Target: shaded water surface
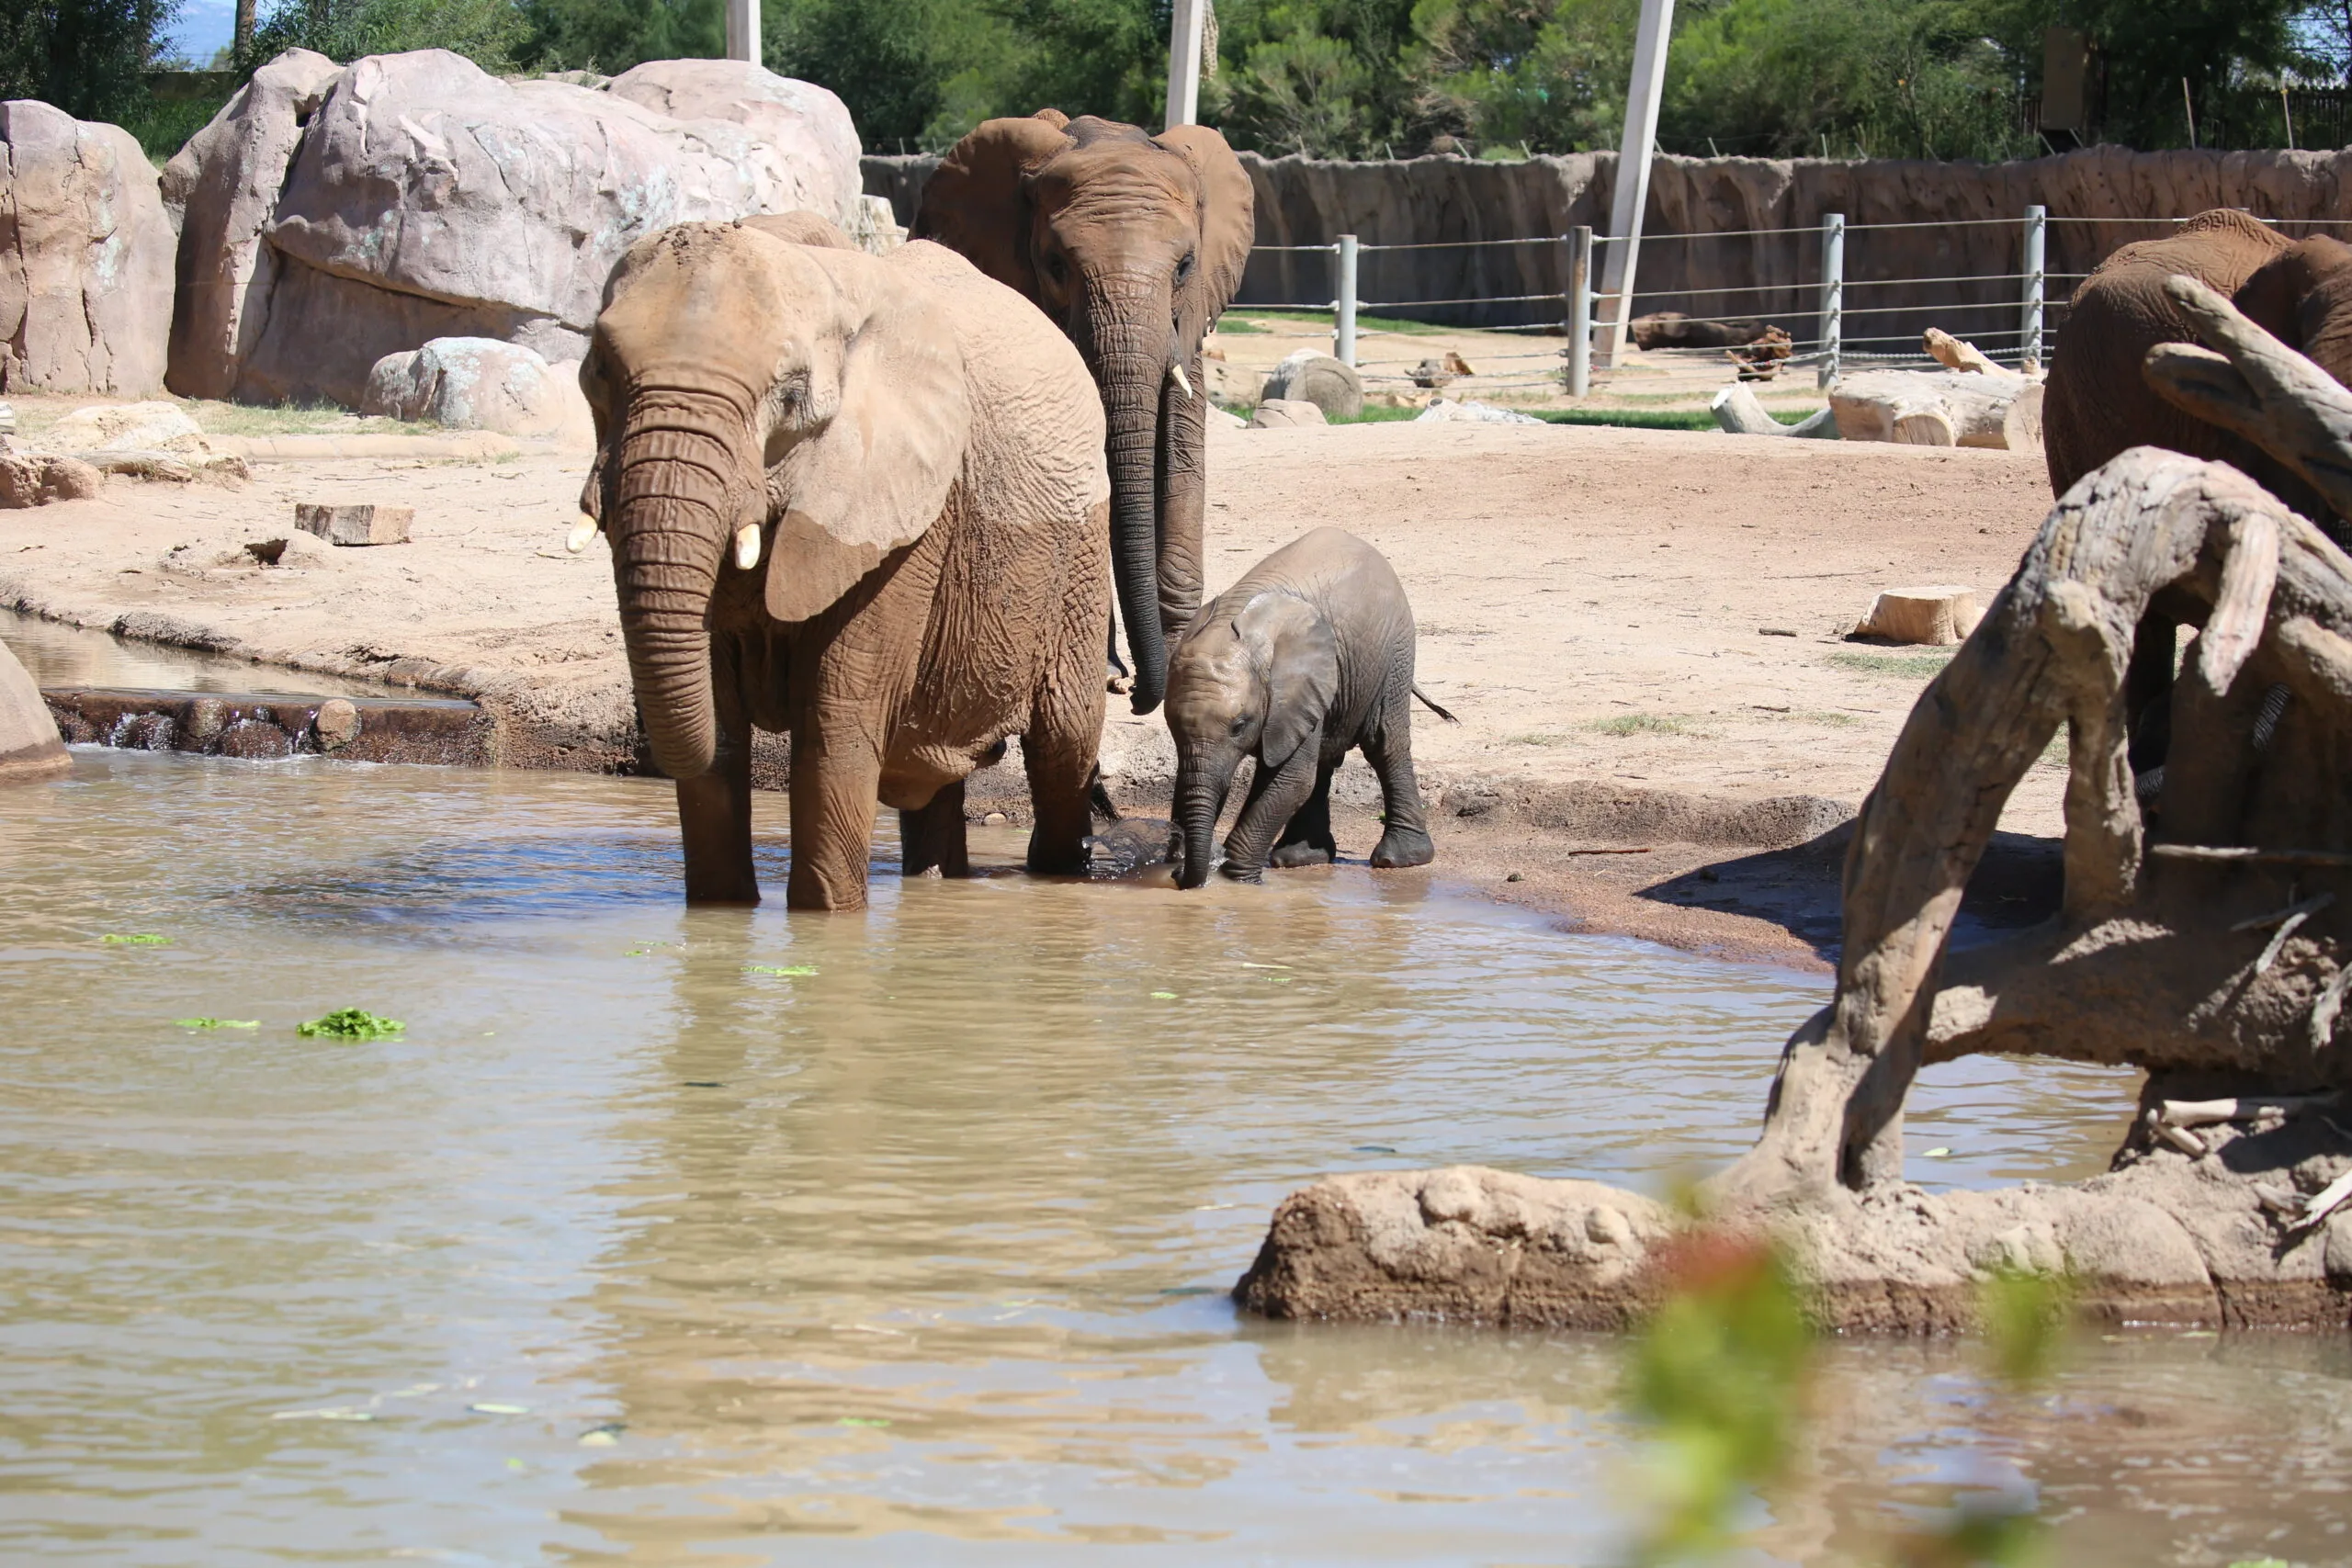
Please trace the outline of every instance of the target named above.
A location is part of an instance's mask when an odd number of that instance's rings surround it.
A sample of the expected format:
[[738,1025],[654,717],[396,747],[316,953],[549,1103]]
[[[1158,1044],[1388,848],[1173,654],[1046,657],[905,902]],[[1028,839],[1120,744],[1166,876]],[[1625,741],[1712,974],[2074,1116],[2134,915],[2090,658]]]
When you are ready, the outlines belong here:
[[[621,780],[84,751],[71,780],[0,797],[0,1560],[160,1564],[309,1561],[1581,1562],[1605,1561],[1623,1539],[1631,1439],[1611,1409],[1619,1346],[1604,1338],[1275,1325],[1238,1317],[1226,1298],[1281,1194],[1325,1171],[1467,1161],[1651,1185],[1745,1146],[1783,1035],[1824,997],[1820,980],[1584,937],[1353,868],[1279,875],[1262,889],[876,878],[874,910],[845,919],[682,909],[667,788]],[[1789,1561],[1860,1559],[1890,1526],[1972,1487],[2039,1495],[2072,1562],[2344,1557],[2352,1361],[2340,1339],[2087,1336],[2055,1389],[2027,1401],[1988,1393],[1964,1347],[1837,1346],[1801,1480],[1758,1510],[1760,1550]],[[1913,1100],[1914,1176],[1965,1185],[2096,1169],[2119,1133],[2131,1080],[2117,1073],[1977,1063],[1944,1069]],[[297,1022],[348,1004],[405,1020],[404,1035],[368,1044],[300,1038]],[[782,886],[782,819],[762,821],[763,878]],[[985,859],[1017,857],[1017,834],[977,834]]]

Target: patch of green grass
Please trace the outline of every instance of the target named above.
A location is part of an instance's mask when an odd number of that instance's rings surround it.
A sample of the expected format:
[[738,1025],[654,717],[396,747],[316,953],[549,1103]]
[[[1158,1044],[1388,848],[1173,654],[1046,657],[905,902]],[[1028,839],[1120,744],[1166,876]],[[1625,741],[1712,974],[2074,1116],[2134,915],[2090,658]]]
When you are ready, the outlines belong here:
[[264,435],[295,434],[391,434],[439,428],[435,421],[404,422],[388,417],[357,415],[333,404],[315,402],[259,406],[212,400],[190,400],[184,405],[192,419],[209,434],[230,435]]
[[[1546,423],[1556,424],[1682,431],[1713,431],[1716,428],[1713,416],[1705,410],[1588,409],[1532,409],[1521,410]],[[1333,423],[1381,423],[1414,420],[1422,412],[1422,406],[1395,406],[1367,403],[1358,419]],[[1790,417],[1773,416],[1792,424],[1805,415],[1802,412]]]
[[[1335,324],[1332,311],[1237,307],[1236,311],[1246,310],[1248,319],[1257,324],[1260,331],[1274,326],[1297,330],[1318,329],[1329,333]],[[1360,314],[1357,318],[1358,330],[1409,335],[1452,334],[1482,330],[1462,326],[1431,323],[1388,317]],[[1230,330],[1221,321],[1217,332]]]
[[1857,715],[1831,710],[1797,710],[1777,713],[1765,710],[1767,717],[1776,720],[1805,723],[1832,728],[1847,728],[1859,726],[1862,721]]
[[298,1033],[304,1038],[326,1038],[348,1042],[369,1042],[404,1032],[404,1022],[355,1008],[344,1008],[298,1025]]
[[1234,316],[1227,316],[1220,320],[1214,330],[1218,335],[1234,334],[1238,335],[1264,334],[1268,329],[1261,322]]
[[1568,743],[1572,738],[1568,735],[1554,732],[1530,732],[1506,737],[1510,743],[1536,747],[1551,747]]
[[1634,713],[1589,721],[1585,728],[1602,734],[1622,737],[1643,735],[1669,735],[1702,738],[1709,733],[1689,716]]
[[1941,671],[1952,657],[1951,652],[1914,655],[1894,655],[1839,650],[1826,656],[1826,662],[1834,667],[1858,672],[1923,680],[1931,678]]

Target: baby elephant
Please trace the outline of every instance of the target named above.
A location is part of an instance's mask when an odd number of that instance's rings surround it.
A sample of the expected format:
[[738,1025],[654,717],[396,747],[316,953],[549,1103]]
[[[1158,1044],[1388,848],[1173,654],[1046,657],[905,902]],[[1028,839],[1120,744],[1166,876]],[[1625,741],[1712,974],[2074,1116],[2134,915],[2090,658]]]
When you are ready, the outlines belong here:
[[1313,530],[1265,558],[1193,619],[1170,663],[1167,711],[1179,758],[1174,806],[1182,844],[1176,879],[1184,888],[1203,886],[1211,867],[1213,832],[1241,757],[1258,760],[1250,794],[1226,845],[1225,875],[1258,882],[1265,867],[1329,863],[1337,853],[1329,822],[1329,790],[1333,773],[1350,748],[1360,747],[1381,780],[1386,829],[1370,861],[1375,868],[1418,866],[1434,857],[1410,756],[1410,700],[1416,695],[1451,723],[1453,719],[1414,686],[1415,626],[1404,592],[1389,563],[1367,543],[1328,526]]

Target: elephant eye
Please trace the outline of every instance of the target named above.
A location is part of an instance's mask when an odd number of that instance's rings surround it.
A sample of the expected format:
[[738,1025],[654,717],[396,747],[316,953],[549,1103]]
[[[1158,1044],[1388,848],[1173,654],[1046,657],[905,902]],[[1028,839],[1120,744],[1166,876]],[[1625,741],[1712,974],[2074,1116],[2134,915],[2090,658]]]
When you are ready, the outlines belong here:
[[1246,730],[1249,725],[1249,718],[1247,715],[1237,715],[1230,723],[1230,733],[1235,736],[1238,736]]
[[1189,280],[1194,267],[1196,257],[1195,253],[1188,253],[1179,262],[1175,270],[1174,278],[1177,285],[1182,286]]
[[1057,285],[1065,284],[1068,279],[1068,265],[1066,259],[1059,252],[1049,254],[1046,260],[1046,268],[1050,276]]

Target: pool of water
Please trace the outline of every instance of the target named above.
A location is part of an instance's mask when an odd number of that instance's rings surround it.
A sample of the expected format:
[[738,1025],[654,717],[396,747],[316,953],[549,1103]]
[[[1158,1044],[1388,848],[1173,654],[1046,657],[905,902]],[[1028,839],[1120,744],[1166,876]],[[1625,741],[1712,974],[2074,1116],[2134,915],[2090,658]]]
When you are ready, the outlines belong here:
[[[1159,885],[1042,883],[1012,873],[1019,835],[976,830],[982,878],[901,883],[879,849],[873,909],[855,917],[683,909],[667,788],[604,778],[79,750],[70,780],[0,791],[0,1559],[144,1564],[359,1561],[1580,1562],[1607,1561],[1623,1541],[1634,1437],[1612,1410],[1621,1345],[1606,1337],[1272,1325],[1239,1316],[1226,1297],[1283,1193],[1327,1171],[1469,1161],[1656,1186],[1746,1146],[1782,1037],[1825,996],[1821,979],[1589,937],[1351,866],[1183,894]],[[2060,1524],[2060,1561],[2210,1562],[2352,1556],[2352,1359],[2340,1338],[2086,1335],[2043,1393],[1994,1392],[1965,1346],[1834,1346],[1796,1480],[1758,1505],[1756,1552],[1778,1561],[1867,1561],[1902,1520],[1975,1488],[2029,1495]],[[1970,1186],[2097,1169],[2120,1133],[2132,1079],[2098,1070],[1979,1061],[1939,1069],[1912,1100],[1913,1175]],[[363,1044],[301,1038],[298,1022],[348,1005],[404,1020],[399,1037]],[[787,845],[781,801],[762,799],[762,876],[780,890]]]
[[237,657],[140,641],[44,620],[15,611],[0,610],[0,637],[40,685],[111,687],[316,695],[378,696],[406,694],[408,688],[264,664]]

